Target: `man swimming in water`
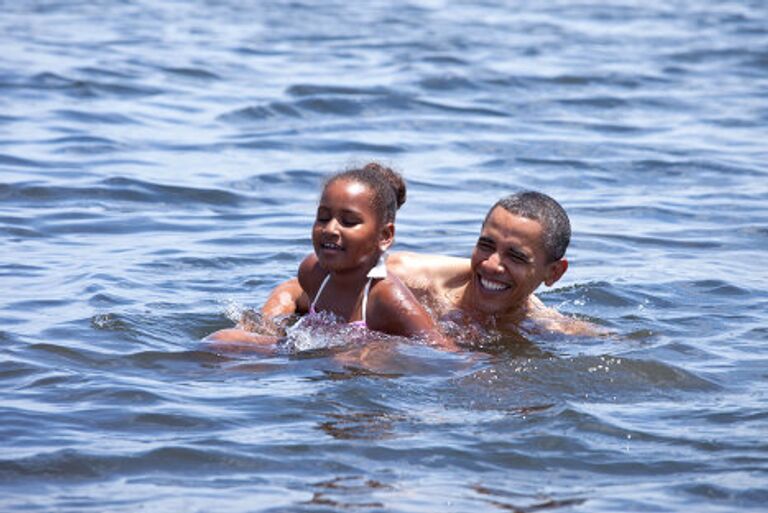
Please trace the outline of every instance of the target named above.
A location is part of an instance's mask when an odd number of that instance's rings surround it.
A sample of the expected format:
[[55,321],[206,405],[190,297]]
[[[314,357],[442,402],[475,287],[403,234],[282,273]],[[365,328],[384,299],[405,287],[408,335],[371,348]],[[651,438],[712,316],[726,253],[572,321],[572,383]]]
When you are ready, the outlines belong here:
[[[568,268],[565,252],[570,242],[571,230],[567,213],[553,198],[538,192],[527,191],[501,198],[489,211],[483,223],[479,237],[470,259],[408,252],[395,252],[387,260],[387,269],[400,278],[417,297],[438,319],[448,317],[478,324],[483,327],[504,332],[522,329],[529,332],[545,331],[576,335],[592,335],[599,331],[596,326],[561,314],[545,306],[533,293],[543,283],[550,287],[561,278]],[[262,314],[266,320],[289,314],[306,312],[309,302],[294,279],[277,285],[264,304]]]

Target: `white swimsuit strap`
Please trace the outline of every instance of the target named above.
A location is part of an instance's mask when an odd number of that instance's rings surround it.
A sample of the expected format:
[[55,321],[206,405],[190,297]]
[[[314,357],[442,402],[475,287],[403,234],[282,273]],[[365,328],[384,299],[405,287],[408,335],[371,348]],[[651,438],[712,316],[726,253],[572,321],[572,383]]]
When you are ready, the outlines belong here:
[[320,286],[310,307],[313,310],[315,310],[315,306],[321,295],[325,287],[330,279],[331,274],[327,274]]
[[[369,278],[366,284],[362,301],[362,322],[365,323],[366,319],[367,301],[369,293],[373,278]],[[325,287],[329,281],[331,276],[329,273],[324,279],[313,301],[310,306],[310,308],[313,312],[315,310],[315,306],[319,299]]]
[[369,278],[369,279],[365,287],[362,302],[362,322],[367,324],[366,319],[367,301],[369,293],[373,278]]

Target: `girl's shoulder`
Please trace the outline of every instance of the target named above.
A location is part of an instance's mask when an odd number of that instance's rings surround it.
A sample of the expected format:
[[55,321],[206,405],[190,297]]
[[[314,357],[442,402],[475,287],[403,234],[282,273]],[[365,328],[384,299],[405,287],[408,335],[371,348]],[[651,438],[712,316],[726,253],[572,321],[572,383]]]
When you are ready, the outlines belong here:
[[370,290],[369,296],[369,300],[375,300],[377,305],[380,302],[383,306],[394,305],[402,301],[416,300],[408,288],[399,277],[391,272],[387,272],[387,278],[374,280],[373,284]]
[[316,255],[313,253],[306,256],[299,266],[298,273],[298,280],[301,287],[310,297],[314,297],[327,273],[320,265]]
[[387,278],[375,281],[370,290],[366,315],[368,327],[374,330],[396,335],[410,336],[434,327],[434,321],[408,288],[397,276],[389,272]]

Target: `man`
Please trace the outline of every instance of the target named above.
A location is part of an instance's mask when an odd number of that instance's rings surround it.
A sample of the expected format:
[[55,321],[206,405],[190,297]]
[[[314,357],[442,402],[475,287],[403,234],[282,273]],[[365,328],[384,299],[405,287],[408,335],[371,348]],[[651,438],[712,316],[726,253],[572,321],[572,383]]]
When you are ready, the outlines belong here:
[[[549,331],[580,335],[596,334],[598,330],[591,324],[565,316],[545,306],[533,293],[543,283],[550,287],[561,278],[568,268],[565,252],[570,241],[571,232],[569,219],[563,208],[553,198],[541,193],[529,191],[511,195],[501,199],[490,209],[483,223],[479,237],[470,259],[405,252],[394,253],[387,259],[387,269],[400,278],[425,306],[438,318],[449,317],[501,331],[515,331],[521,328],[527,331]],[[273,290],[262,309],[263,318],[269,319],[288,314],[306,312],[309,301],[295,279],[280,284]]]

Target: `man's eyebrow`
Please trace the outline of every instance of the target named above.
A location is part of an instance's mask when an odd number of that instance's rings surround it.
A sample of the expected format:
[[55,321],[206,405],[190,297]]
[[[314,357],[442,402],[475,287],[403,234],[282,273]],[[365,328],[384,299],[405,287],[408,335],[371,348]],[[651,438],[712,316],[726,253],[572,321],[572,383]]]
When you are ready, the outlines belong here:
[[492,238],[485,236],[480,236],[478,239],[478,243],[482,242],[486,243],[495,244],[495,242]]
[[508,253],[515,257],[521,258],[530,263],[531,259],[526,253],[515,248],[509,248],[508,247],[507,252]]

